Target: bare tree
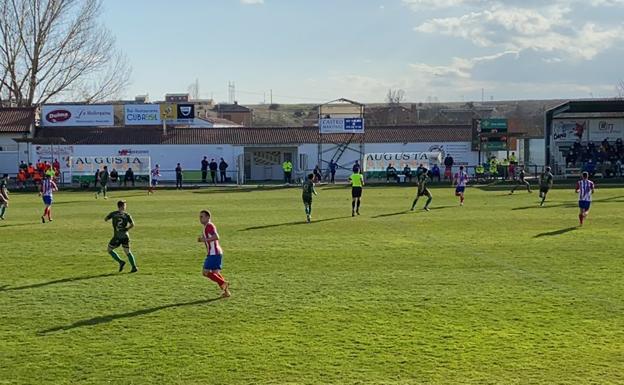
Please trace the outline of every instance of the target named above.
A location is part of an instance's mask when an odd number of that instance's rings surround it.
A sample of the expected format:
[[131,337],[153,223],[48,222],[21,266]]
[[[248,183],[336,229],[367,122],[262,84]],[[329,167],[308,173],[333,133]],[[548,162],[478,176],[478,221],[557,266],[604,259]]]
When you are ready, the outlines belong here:
[[404,90],[400,89],[389,89],[386,98],[387,103],[390,105],[399,105],[403,102],[405,97],[405,93]]
[[0,100],[19,106],[29,106],[63,98],[83,101],[90,103],[117,96],[128,84],[131,71],[126,59],[115,47],[115,40],[110,33],[98,20],[101,10],[101,0],[0,0]]
[[617,98],[624,99],[624,79],[620,79],[616,85],[616,88]]

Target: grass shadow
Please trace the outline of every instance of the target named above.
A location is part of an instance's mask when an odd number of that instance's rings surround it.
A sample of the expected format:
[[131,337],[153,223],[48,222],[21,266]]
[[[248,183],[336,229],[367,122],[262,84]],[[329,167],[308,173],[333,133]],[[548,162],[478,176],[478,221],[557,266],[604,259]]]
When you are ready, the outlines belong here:
[[40,337],[54,332],[65,331],[77,328],[97,325],[110,322],[118,319],[131,318],[156,312],[164,309],[181,307],[205,304],[219,300],[221,297],[199,300],[187,302],[170,304],[164,305],[123,313],[105,315],[77,321],[71,324],[59,326],[43,330],[36,332]]
[[[0,225],[0,228],[9,227],[17,227],[32,226],[38,224],[36,223],[40,223],[40,221],[35,222],[34,220],[33,222],[25,223],[14,223],[4,224]],[[0,223],[2,223],[1,221]]]
[[286,226],[291,226],[309,224],[311,225],[317,223],[332,221],[342,219],[350,218],[352,216],[342,216],[340,217],[335,217],[322,219],[318,220],[314,220],[310,223],[303,221],[296,221],[284,223],[273,224],[257,226],[250,227],[242,229],[238,231],[244,231],[257,230],[271,228]]
[[[512,208],[512,210],[523,210],[535,208],[547,208],[566,207],[570,208],[575,207],[579,207],[575,200],[575,202],[568,202],[556,204],[548,204],[548,201],[546,201],[545,205],[541,207],[538,205],[525,206]],[[624,196],[615,196],[611,197],[598,199],[594,199],[593,202],[604,203],[621,203],[620,198],[624,198]]]
[[72,277],[34,284],[14,287],[11,287],[7,285],[0,287],[0,291],[13,291],[44,287],[47,286],[71,282],[88,280],[107,277],[118,275],[118,273],[107,273],[105,274],[86,276]]
[[410,210],[405,210],[401,211],[392,213],[382,214],[371,217],[373,218],[379,218],[395,216],[402,215],[410,213]]
[[573,231],[577,230],[577,229],[576,225],[575,227],[570,227],[554,231],[542,233],[536,235],[532,238],[537,238],[549,236],[553,236],[560,235]]

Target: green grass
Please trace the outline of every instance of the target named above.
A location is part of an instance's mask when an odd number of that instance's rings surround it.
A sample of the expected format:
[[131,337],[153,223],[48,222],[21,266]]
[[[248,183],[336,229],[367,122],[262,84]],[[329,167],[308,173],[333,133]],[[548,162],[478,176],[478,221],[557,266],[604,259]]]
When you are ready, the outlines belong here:
[[[624,316],[623,251],[624,188],[599,189],[586,227],[577,228],[576,196],[571,189],[553,190],[546,208],[538,208],[536,194],[468,189],[466,206],[459,208],[451,188],[434,188],[433,211],[404,212],[411,204],[414,188],[380,187],[365,189],[361,217],[350,217],[350,191],[346,188],[326,187],[314,201],[314,224],[305,224],[299,189],[161,192],[149,197],[138,191],[112,192],[109,201],[94,200],[92,193],[58,192],[54,209],[55,221],[45,225],[38,222],[42,207],[36,194],[13,194],[6,221],[0,222],[0,384],[551,384],[624,384]],[[200,275],[205,249],[195,240],[200,232],[198,210],[211,208],[225,250],[224,274],[232,283],[233,298],[219,301],[217,286]],[[105,248],[113,230],[102,220],[122,196],[137,224],[130,237],[141,271],[137,274],[119,274]]]

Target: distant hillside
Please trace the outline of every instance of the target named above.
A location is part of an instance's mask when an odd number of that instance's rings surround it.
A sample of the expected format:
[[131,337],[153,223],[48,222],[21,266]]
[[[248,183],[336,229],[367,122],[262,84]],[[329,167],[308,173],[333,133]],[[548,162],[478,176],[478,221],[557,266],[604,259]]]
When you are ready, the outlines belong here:
[[[405,103],[391,106],[379,103],[366,105],[365,117],[368,125],[374,126],[385,125],[428,124],[469,124],[473,118],[482,118],[495,117],[508,118],[513,131],[525,133],[532,137],[543,137],[543,126],[544,112],[549,109],[567,100],[520,100],[518,101],[493,101],[481,103],[472,102],[430,103]],[[317,106],[313,104],[265,104],[247,106],[253,109],[254,118],[254,126],[260,127],[279,126],[309,126],[314,125],[317,119]]]

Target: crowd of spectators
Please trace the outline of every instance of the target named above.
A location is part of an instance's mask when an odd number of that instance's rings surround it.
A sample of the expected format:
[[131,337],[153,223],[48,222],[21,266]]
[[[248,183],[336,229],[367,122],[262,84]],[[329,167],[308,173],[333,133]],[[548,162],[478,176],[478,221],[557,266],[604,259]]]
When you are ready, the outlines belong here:
[[52,162],[38,160],[35,165],[21,161],[18,167],[17,177],[16,179],[18,189],[25,189],[30,182],[34,186],[38,186],[47,174],[48,175],[55,180],[59,178],[60,174],[60,162],[56,159]]
[[605,178],[609,177],[622,176],[624,159],[624,143],[622,138],[618,138],[615,142],[611,143],[606,139],[598,145],[591,141],[584,144],[579,140],[574,143],[565,156],[566,168],[578,168],[589,173],[590,177],[594,177],[598,172]]

